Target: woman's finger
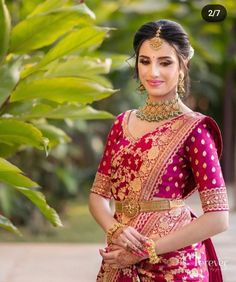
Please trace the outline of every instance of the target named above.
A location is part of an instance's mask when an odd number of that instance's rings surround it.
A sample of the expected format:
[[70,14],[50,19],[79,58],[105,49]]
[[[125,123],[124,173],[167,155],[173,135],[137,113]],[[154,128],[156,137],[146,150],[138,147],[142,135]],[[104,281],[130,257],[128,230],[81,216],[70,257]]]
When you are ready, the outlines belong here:
[[142,245],[145,243],[146,239],[146,237],[139,233],[135,228],[131,227],[130,226],[131,230],[131,234],[135,237],[136,240],[140,242],[141,246]]
[[147,254],[145,253],[147,253],[144,246],[137,240],[133,234],[134,233],[131,233],[127,231],[123,233],[125,234],[124,235],[123,239],[124,241],[124,245],[126,246],[126,250],[128,248],[133,250],[139,253]]
[[113,251],[105,252],[104,250],[100,249],[99,250],[99,251],[101,255],[102,256],[104,261],[109,264],[113,263],[117,263],[117,255],[119,251]]

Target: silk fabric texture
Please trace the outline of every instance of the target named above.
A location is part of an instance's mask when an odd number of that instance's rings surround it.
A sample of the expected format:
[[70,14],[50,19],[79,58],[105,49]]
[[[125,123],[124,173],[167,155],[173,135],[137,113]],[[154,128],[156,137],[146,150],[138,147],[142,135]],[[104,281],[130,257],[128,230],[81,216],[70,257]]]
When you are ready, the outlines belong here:
[[[229,210],[226,189],[220,166],[219,159],[222,152],[222,140],[220,130],[213,119],[196,112],[182,114],[163,123],[154,130],[138,138],[134,137],[128,129],[128,120],[132,109],[117,116],[109,132],[105,148],[91,191],[106,198],[121,201],[128,199],[139,201],[155,200],[155,196],[165,199],[186,199],[197,190],[200,196],[203,212]],[[147,259],[123,269],[115,269],[102,265],[97,277],[97,281],[126,281],[205,281],[223,281],[219,264],[211,239],[209,239],[160,256],[161,260],[157,264],[151,265]],[[196,217],[190,207],[186,206],[165,211],[139,213],[136,217],[131,219],[120,213],[115,212],[114,217],[121,223],[133,226],[137,231],[146,236],[155,235],[162,237],[190,223]]]

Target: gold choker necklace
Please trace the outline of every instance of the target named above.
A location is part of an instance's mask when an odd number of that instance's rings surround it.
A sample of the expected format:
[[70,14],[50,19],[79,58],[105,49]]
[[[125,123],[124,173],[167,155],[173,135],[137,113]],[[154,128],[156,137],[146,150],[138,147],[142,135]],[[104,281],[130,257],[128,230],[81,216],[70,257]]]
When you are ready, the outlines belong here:
[[180,109],[179,103],[178,102],[179,98],[177,94],[175,97],[169,100],[167,100],[159,102],[152,102],[147,98],[145,105],[141,107],[137,110],[136,115],[139,119],[148,121],[149,122],[156,122],[166,120],[173,117],[177,116],[183,113]]

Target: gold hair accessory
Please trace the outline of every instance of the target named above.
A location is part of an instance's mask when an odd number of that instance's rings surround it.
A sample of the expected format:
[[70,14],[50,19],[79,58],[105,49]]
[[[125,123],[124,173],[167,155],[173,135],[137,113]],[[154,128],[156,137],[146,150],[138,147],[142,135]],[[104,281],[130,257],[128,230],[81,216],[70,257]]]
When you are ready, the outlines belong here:
[[166,100],[158,102],[152,102],[148,97],[147,99],[144,106],[140,107],[136,112],[136,115],[139,119],[148,121],[149,122],[157,122],[169,119],[179,115],[183,113],[182,112],[179,105],[179,97],[177,93],[175,97],[170,99],[171,100]]
[[150,239],[149,239],[146,241],[147,251],[149,255],[149,261],[151,264],[155,264],[159,262],[160,261],[160,257],[157,256],[155,249],[156,244],[155,244],[154,240]]
[[150,45],[154,50],[158,50],[161,46],[163,43],[163,39],[160,38],[160,35],[162,26],[161,26],[157,29],[156,33],[155,38],[154,36],[151,40],[150,38]]
[[118,222],[117,222],[113,224],[108,230],[106,234],[107,236],[107,242],[108,244],[112,243],[112,238],[115,232],[119,230],[121,228],[123,229],[124,226],[126,226]]

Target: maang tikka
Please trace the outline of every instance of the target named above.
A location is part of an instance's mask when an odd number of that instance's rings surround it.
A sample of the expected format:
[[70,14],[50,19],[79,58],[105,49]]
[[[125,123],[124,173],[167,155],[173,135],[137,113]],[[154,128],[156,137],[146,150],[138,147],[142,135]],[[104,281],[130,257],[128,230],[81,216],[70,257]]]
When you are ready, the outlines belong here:
[[150,38],[150,45],[154,50],[158,50],[161,46],[163,43],[163,39],[160,38],[160,35],[162,26],[158,26],[160,27],[157,29],[155,37],[154,36],[151,40]]

